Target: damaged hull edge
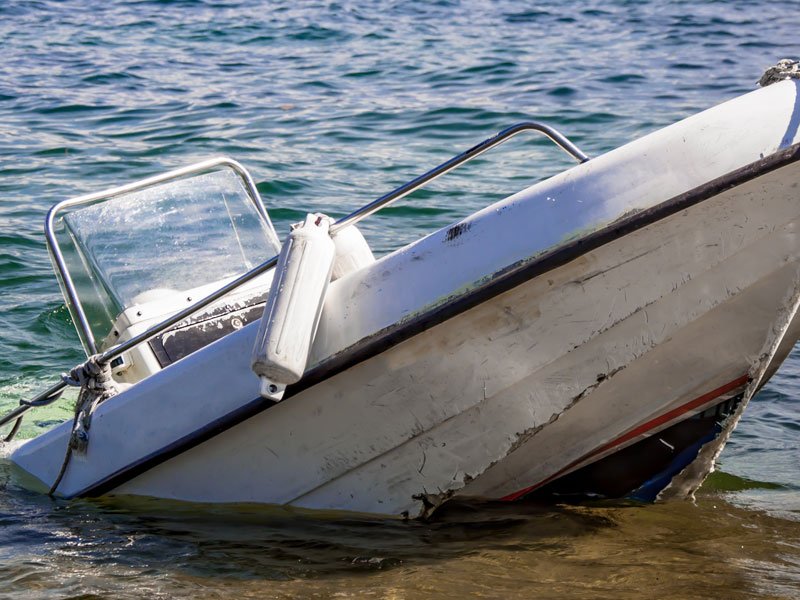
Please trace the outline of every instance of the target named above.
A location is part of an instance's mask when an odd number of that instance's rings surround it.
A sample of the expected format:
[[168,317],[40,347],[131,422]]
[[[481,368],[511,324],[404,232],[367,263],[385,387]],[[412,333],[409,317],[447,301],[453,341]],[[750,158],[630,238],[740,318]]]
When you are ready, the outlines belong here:
[[[67,497],[105,493],[142,495],[202,502],[254,502],[417,517],[428,515],[450,497],[514,500],[538,492],[622,495],[648,499],[691,494],[709,470],[750,397],[778,367],[800,334],[797,312],[800,258],[797,146],[778,151],[768,140],[748,154],[725,142],[703,174],[642,155],[642,139],[471,216],[461,225],[437,233],[331,284],[307,376],[278,403],[258,399],[258,380],[249,370],[248,357],[255,335],[254,323],[189,356],[97,408],[88,453],[73,462],[59,490]],[[602,207],[609,224],[544,255],[522,243],[529,228],[553,229],[563,215],[546,215],[537,226],[525,211],[543,197],[578,198]],[[51,482],[60,463],[69,429],[63,425],[19,447],[11,460],[43,482]],[[753,102],[712,109],[690,147],[704,156],[703,135],[718,139],[724,112],[746,112],[753,122]],[[654,156],[698,127],[691,119],[649,137]],[[794,82],[763,89],[789,115],[793,109]],[[782,131],[781,111],[770,105],[758,130]],[[430,283],[424,311],[413,311],[421,294],[408,280]],[[639,474],[617,487],[603,484],[621,471]],[[608,182],[622,164],[631,170],[625,181]],[[647,191],[659,201],[636,205]],[[481,283],[480,273],[498,274]]]

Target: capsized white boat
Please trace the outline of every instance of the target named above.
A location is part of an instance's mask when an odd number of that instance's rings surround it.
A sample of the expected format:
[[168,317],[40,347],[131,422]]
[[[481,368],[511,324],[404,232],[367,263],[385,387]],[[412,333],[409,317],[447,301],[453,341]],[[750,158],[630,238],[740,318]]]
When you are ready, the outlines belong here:
[[[210,503],[262,503],[421,517],[455,496],[498,500],[571,495],[651,499],[690,494],[704,478],[747,402],[778,368],[800,335],[800,201],[799,82],[789,79],[746,94],[590,160],[555,130],[532,122],[512,127],[339,222],[313,214],[281,246],[249,174],[233,160],[217,159],[115,189],[60,203],[49,212],[46,230],[55,268],[89,360],[58,384],[0,420],[11,425],[29,408],[54,401],[68,383],[82,386],[75,418],[21,444],[10,457],[28,484],[69,499],[107,494],[140,495]],[[354,222],[519,132],[542,131],[581,163],[375,261]]]

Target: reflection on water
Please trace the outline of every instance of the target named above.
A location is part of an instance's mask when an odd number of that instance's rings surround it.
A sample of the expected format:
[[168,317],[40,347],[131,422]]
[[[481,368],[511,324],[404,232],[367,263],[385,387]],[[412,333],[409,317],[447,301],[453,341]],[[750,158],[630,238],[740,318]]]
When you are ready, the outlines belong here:
[[[467,596],[541,598],[640,598],[647,594],[662,598],[792,598],[800,591],[800,515],[774,515],[733,504],[714,491],[705,491],[696,501],[649,505],[605,504],[549,507],[530,504],[449,505],[429,523],[363,518],[356,516],[249,506],[219,507],[130,498],[70,502],[52,501],[17,486],[6,462],[0,466],[0,521],[5,535],[0,542],[0,587],[7,597],[226,598],[303,597],[457,598]],[[759,490],[764,486],[726,476],[720,487]]]

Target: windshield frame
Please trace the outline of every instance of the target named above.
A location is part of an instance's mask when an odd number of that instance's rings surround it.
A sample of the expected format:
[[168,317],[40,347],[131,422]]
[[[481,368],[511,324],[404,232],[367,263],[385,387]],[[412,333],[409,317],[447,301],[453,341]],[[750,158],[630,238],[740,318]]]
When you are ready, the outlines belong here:
[[231,169],[241,180],[249,198],[266,226],[268,241],[275,254],[279,253],[281,244],[259,194],[254,181],[245,168],[235,160],[225,157],[220,157],[198,163],[135,182],[59,202],[48,211],[45,223],[45,234],[48,250],[67,305],[87,355],[97,354],[98,350],[97,344],[84,308],[81,302],[56,235],[56,221],[68,210],[99,203],[122,195],[140,191],[160,184],[225,168]]

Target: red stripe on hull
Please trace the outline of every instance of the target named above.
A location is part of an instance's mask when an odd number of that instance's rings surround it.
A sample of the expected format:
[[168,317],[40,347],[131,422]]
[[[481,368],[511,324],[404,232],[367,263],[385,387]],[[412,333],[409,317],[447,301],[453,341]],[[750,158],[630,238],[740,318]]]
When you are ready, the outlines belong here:
[[504,501],[511,501],[516,500],[536,489],[556,479],[577,465],[595,456],[644,434],[653,429],[675,420],[684,414],[709,402],[722,395],[746,384],[750,377],[744,375],[687,403],[669,411],[627,432],[621,436],[597,448],[569,464],[561,470],[538,483],[508,495],[499,500]]

